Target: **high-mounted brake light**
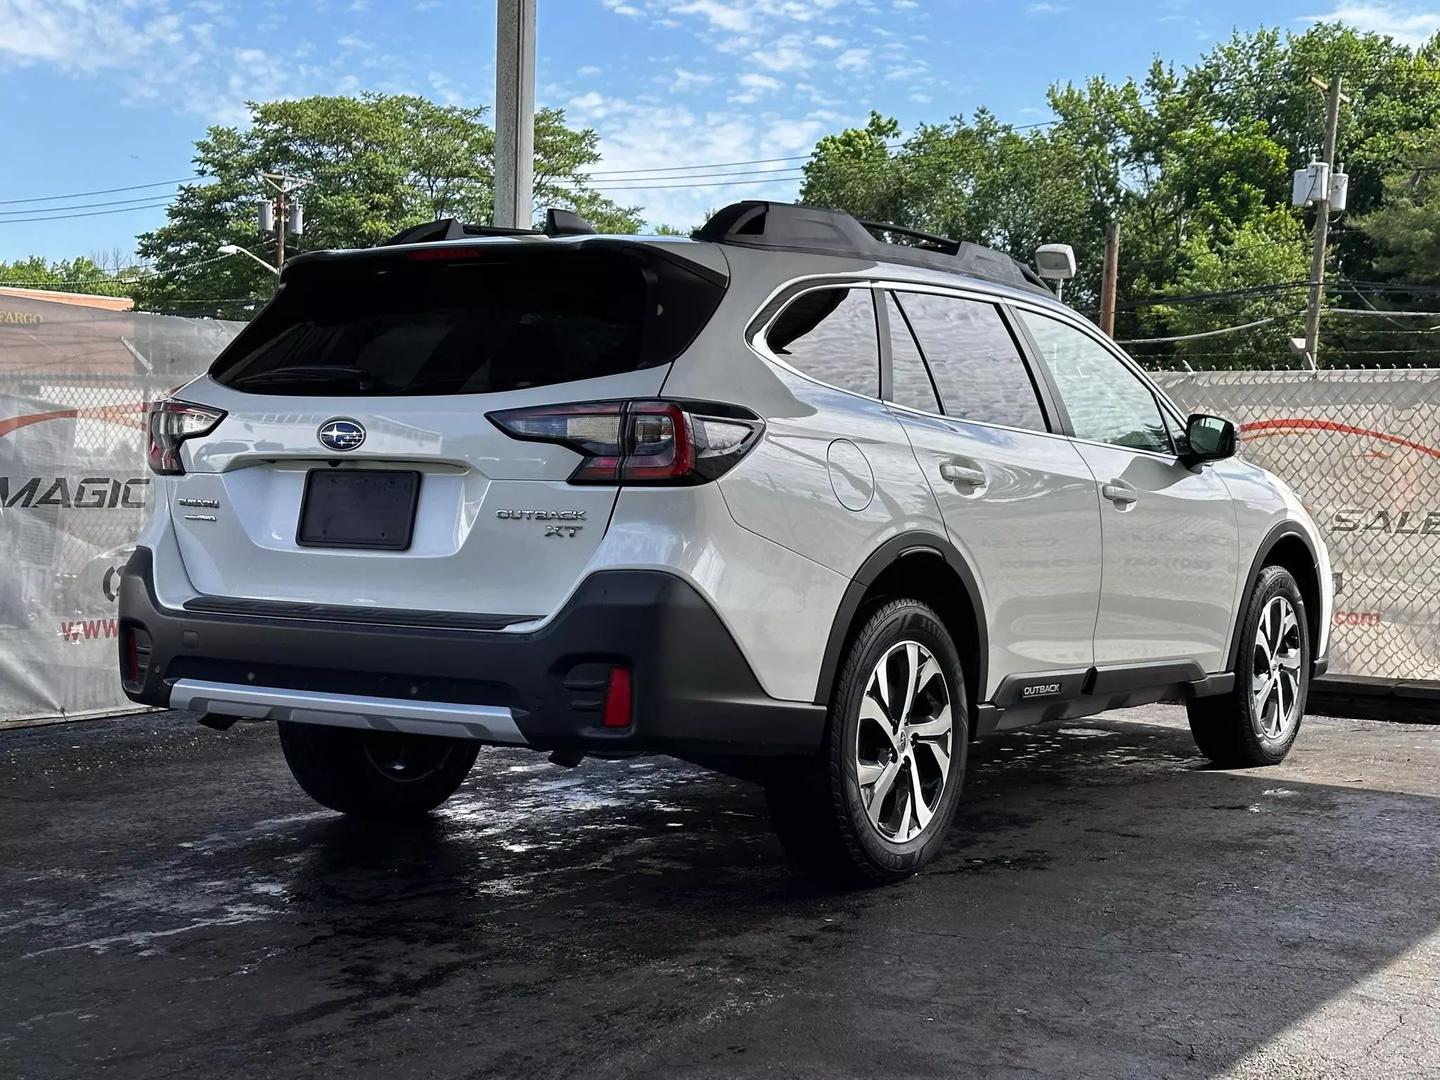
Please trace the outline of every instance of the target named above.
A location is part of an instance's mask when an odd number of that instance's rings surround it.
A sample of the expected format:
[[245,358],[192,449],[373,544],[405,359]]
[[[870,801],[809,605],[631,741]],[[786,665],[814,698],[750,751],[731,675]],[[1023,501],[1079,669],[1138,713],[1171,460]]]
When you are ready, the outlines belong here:
[[148,447],[148,463],[156,474],[169,475],[183,474],[184,470],[179,454],[180,445],[187,439],[207,434],[214,429],[226,415],[224,411],[169,398],[151,403],[147,411]]
[[511,409],[487,414],[492,423],[516,439],[563,444],[583,457],[568,479],[570,483],[601,485],[632,484],[696,484],[715,479],[733,467],[758,441],[764,422],[734,407],[709,403],[654,400],[618,400]]

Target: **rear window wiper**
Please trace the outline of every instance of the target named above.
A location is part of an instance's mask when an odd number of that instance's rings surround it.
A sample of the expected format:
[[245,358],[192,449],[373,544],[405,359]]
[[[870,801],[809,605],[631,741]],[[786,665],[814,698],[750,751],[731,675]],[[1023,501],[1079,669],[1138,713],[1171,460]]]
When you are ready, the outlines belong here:
[[370,373],[361,368],[344,365],[301,365],[252,373],[235,379],[231,385],[236,388],[260,385],[282,385],[292,383],[333,382],[340,383],[353,383],[362,390],[369,388]]

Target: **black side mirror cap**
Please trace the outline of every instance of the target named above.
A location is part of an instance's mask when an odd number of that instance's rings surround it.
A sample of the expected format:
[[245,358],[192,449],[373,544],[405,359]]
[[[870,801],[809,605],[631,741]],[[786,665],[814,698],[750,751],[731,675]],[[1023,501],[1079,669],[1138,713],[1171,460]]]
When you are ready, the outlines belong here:
[[1189,465],[1231,457],[1236,454],[1238,445],[1238,433],[1234,423],[1225,418],[1209,414],[1195,413],[1188,416],[1185,434],[1186,444],[1181,455],[1182,460]]

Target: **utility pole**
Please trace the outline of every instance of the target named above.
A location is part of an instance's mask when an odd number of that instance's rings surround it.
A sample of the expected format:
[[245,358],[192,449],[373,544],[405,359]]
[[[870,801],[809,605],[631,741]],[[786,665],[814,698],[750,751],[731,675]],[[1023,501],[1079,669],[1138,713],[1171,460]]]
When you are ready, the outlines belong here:
[[1319,198],[1314,201],[1315,213],[1314,235],[1309,283],[1309,299],[1306,323],[1305,344],[1306,361],[1312,370],[1318,369],[1318,345],[1331,198],[1330,179],[1334,172],[1337,135],[1340,105],[1351,100],[1342,93],[1341,76],[1335,75],[1328,84],[1313,76],[1310,81],[1327,95],[1326,125],[1323,144],[1323,161],[1326,167],[1327,179]]
[[534,112],[536,0],[497,0],[497,29],[493,224],[500,227],[530,228],[533,217]]
[[1100,306],[1100,330],[1113,339],[1118,278],[1118,266],[1120,239],[1120,230],[1118,222],[1112,222],[1107,225],[1105,236],[1103,272],[1102,276]]
[[[302,232],[303,218],[298,200],[292,202],[291,196],[310,183],[309,179],[274,173],[264,173],[261,178],[275,190],[273,218],[273,226],[275,237],[275,264],[277,271],[282,267],[285,259],[285,241],[287,230],[298,235]],[[264,231],[264,214],[262,213],[262,231]]]

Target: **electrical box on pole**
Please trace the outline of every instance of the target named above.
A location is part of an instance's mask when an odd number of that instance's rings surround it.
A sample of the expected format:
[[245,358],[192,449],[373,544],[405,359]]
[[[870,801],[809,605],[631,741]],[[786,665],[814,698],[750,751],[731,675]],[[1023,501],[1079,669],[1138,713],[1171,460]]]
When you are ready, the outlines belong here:
[[297,200],[292,200],[288,208],[288,233],[298,236],[303,234],[303,227],[304,221],[302,204]]
[[1311,161],[1307,167],[1294,171],[1292,185],[1292,205],[1296,207],[1304,207],[1327,199],[1329,195],[1331,165],[1322,161]]
[[273,233],[275,226],[275,215],[274,206],[271,200],[265,199],[257,203],[258,231],[263,234]]

